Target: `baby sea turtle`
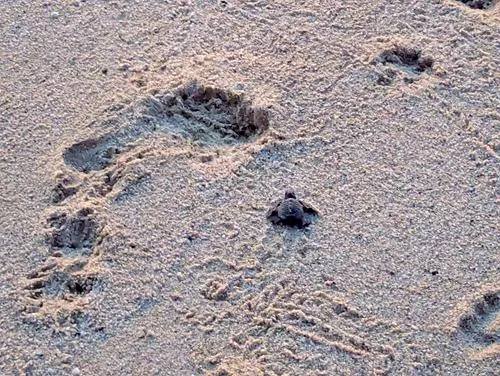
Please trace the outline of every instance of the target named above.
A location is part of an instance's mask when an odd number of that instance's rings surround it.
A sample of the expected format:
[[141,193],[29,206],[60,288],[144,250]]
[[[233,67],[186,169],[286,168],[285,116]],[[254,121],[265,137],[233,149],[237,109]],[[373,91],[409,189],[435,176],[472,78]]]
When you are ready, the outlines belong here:
[[296,198],[296,195],[293,189],[286,189],[284,198],[277,201],[267,212],[267,218],[274,224],[302,228],[308,226],[311,222],[311,216],[316,216],[319,212],[313,207]]

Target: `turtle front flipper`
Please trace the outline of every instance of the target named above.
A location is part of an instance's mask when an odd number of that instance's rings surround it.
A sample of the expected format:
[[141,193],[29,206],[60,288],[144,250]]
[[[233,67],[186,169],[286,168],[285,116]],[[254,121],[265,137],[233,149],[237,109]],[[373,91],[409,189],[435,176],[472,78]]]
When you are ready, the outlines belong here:
[[274,203],[272,207],[267,211],[266,216],[268,220],[274,224],[278,224],[280,222],[280,218],[278,212],[279,205],[281,204],[281,200],[278,200],[278,201]]
[[299,202],[302,206],[305,213],[316,216],[319,215],[319,211],[313,206],[301,200],[298,200]]

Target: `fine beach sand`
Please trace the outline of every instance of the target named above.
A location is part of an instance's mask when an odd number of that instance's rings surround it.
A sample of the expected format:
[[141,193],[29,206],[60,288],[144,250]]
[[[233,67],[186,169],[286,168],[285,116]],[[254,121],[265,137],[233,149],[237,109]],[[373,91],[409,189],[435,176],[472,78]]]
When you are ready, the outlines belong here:
[[[1,0],[0,13],[0,375],[465,375],[494,375],[500,367],[500,242],[498,224],[500,125],[500,4],[478,10],[481,0],[467,4],[454,0],[409,1],[175,0],[63,0],[55,1]],[[265,211],[292,186],[300,199],[318,208],[319,214],[305,230],[271,225]]]

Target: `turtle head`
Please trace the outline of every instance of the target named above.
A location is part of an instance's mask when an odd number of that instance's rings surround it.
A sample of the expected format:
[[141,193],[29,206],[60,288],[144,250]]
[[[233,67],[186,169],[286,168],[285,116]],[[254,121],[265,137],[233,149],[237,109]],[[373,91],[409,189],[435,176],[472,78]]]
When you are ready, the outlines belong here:
[[286,188],[285,195],[285,199],[287,199],[291,198],[296,199],[296,196],[294,190],[292,188],[288,188],[287,190]]

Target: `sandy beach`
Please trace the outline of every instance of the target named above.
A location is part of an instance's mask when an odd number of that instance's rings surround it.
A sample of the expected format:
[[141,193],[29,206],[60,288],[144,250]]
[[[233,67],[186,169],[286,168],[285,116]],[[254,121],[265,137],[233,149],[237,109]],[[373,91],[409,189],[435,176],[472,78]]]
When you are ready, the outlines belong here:
[[[268,0],[61,0],[55,1],[1,0],[0,11],[0,375],[330,376],[335,375],[496,375],[500,367],[500,235],[499,231],[500,73],[500,3],[483,0],[316,1]],[[318,212],[297,228],[271,222],[265,215],[289,188]]]

